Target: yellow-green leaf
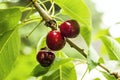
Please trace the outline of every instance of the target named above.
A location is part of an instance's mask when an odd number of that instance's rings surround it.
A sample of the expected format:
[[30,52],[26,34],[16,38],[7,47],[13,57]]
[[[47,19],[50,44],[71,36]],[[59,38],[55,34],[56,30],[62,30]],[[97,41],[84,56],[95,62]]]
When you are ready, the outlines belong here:
[[107,51],[110,58],[110,59],[115,60],[120,60],[120,45],[116,40],[112,38],[107,36],[103,36],[102,38],[101,36],[101,39],[105,46]]

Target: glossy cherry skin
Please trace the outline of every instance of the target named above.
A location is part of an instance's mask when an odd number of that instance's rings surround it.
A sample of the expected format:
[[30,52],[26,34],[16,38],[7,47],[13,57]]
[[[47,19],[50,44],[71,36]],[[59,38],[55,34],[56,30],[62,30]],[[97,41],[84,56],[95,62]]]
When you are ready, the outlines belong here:
[[70,38],[75,38],[78,34],[79,36],[80,31],[80,27],[77,21],[75,20],[69,20],[64,22],[59,26],[61,34],[65,37]]
[[64,37],[63,37],[59,31],[53,30],[49,32],[46,39],[46,43],[49,49],[54,50],[52,51],[57,51],[63,48],[64,47],[66,42]]
[[46,67],[50,66],[53,62],[55,58],[55,56],[53,52],[49,51],[42,50],[38,52],[37,57],[37,61],[42,65],[40,66]]

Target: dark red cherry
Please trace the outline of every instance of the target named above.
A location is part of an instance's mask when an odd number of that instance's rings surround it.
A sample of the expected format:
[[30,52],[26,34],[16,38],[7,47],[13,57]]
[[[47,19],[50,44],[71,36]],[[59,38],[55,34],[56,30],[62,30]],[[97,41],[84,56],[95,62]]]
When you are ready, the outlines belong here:
[[46,67],[50,66],[53,62],[55,58],[55,56],[53,52],[51,51],[42,50],[38,52],[37,57],[37,61],[42,65],[40,66]]
[[46,42],[46,43],[49,49],[54,50],[52,51],[56,51],[62,49],[65,45],[66,42],[65,39],[61,34],[61,33],[55,30],[50,31],[47,35]]
[[58,27],[60,27],[60,31],[63,36],[69,38],[75,38],[80,32],[80,27],[77,21],[75,20],[69,20],[64,22]]

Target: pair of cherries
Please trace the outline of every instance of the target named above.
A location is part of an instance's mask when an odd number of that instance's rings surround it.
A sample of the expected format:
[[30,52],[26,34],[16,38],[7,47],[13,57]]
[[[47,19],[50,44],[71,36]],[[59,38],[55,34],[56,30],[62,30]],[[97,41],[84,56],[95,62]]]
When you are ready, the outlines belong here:
[[80,30],[79,23],[78,25],[77,21],[73,20],[69,20],[64,22],[58,27],[60,28],[60,32],[56,30],[53,30],[49,32],[46,39],[46,43],[49,49],[54,50],[52,51],[57,51],[61,49],[65,46],[66,41],[65,38],[74,38],[79,34]]
[[42,50],[38,52],[37,57],[38,62],[44,67],[46,67],[50,66],[53,62],[55,58],[55,56],[53,52],[51,52],[53,51],[57,51],[63,48],[64,47],[66,42],[65,38],[74,38],[78,35],[80,31],[80,27],[76,20],[69,20],[64,22],[59,26],[60,30],[61,31],[54,30],[50,31],[47,35],[46,39],[46,43],[48,47],[51,51],[50,51]]

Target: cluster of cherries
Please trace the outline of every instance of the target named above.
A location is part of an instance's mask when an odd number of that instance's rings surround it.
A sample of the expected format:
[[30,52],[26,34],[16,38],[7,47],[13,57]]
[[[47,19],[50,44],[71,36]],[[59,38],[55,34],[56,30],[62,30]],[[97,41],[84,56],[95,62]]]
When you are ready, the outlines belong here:
[[68,20],[64,22],[59,26],[60,30],[61,31],[54,30],[50,31],[47,35],[46,39],[46,43],[48,47],[50,50],[49,51],[45,50],[40,50],[37,55],[37,58],[38,62],[42,65],[40,66],[46,67],[50,66],[53,62],[55,58],[55,56],[53,52],[53,51],[57,51],[61,49],[65,46],[66,41],[65,38],[74,38],[78,35],[80,31],[80,27],[76,20]]

